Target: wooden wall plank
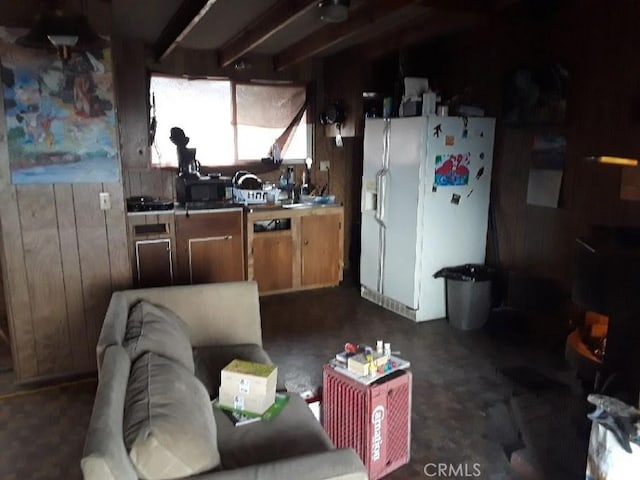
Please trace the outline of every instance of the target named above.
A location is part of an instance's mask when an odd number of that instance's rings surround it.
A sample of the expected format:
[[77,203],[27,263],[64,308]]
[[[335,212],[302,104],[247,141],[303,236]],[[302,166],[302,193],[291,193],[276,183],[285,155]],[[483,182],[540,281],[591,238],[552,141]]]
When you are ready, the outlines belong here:
[[[31,312],[30,302],[27,284],[27,277],[18,209],[15,188],[9,184],[8,169],[8,161],[1,161],[0,166],[7,174],[2,177],[2,189],[0,193],[0,214],[2,219],[3,253],[2,259],[3,275],[3,280],[12,345],[13,365],[16,378],[18,381],[38,375],[38,358]],[[5,118],[2,109],[2,102],[0,102],[0,131]],[[0,133],[0,140],[5,137]]]
[[75,184],[73,188],[78,242],[78,250],[80,261],[85,315],[87,330],[87,349],[95,364],[95,348],[100,330],[112,291],[109,258],[109,251],[104,213],[99,209],[99,194],[102,189],[100,184]]
[[102,185],[104,191],[110,193],[111,201],[111,209],[105,212],[109,255],[109,259],[111,278],[111,284],[114,291],[130,288],[132,284],[132,279],[127,240],[125,204],[123,196],[123,190],[121,184],[109,184],[107,183]]
[[175,199],[175,184],[176,172],[172,170],[162,170],[162,188],[161,192],[160,197],[166,199]]
[[124,197],[127,198],[131,196],[131,193],[130,176],[128,171],[123,169],[122,173],[123,177],[124,191]]
[[117,114],[119,130],[120,146],[120,153],[124,169],[145,169],[149,167],[150,161],[150,149],[148,145],[148,95],[146,67],[147,61],[145,46],[141,40],[125,39],[114,39],[112,43],[116,92]]
[[69,337],[66,306],[54,192],[52,185],[30,185],[17,187],[17,195],[23,238],[24,256],[34,332],[38,355],[38,375],[43,376],[72,370],[73,362]]
[[76,372],[90,369],[92,364],[87,347],[87,332],[80,265],[73,193],[71,185],[59,184],[54,187],[55,200],[57,212],[62,268],[66,301],[67,318],[73,363],[73,368]]
[[128,196],[142,196],[141,179],[141,171],[129,171],[127,172],[129,179],[129,185],[130,191]]

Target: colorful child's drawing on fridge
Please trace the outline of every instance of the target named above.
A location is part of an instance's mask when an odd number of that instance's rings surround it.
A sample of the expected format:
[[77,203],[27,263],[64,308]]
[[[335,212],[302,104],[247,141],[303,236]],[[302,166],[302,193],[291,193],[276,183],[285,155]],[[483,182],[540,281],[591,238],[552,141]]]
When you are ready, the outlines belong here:
[[435,159],[435,175],[434,184],[437,186],[459,186],[468,185],[469,181],[470,153],[454,154],[437,155]]

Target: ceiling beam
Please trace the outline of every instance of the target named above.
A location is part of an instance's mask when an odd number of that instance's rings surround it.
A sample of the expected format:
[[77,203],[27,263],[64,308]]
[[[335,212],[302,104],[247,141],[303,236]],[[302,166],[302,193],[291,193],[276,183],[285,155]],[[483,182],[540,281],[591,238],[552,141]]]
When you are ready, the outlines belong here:
[[160,61],[164,59],[195,26],[200,20],[216,2],[218,0],[184,0],[162,31],[153,46],[153,53],[156,61]]
[[463,11],[481,13],[490,13],[496,9],[495,0],[418,0],[418,4],[419,4],[425,7],[434,8],[442,10]]
[[290,24],[310,9],[316,7],[318,0],[280,0],[236,36],[222,46],[218,51],[220,66],[225,67],[230,65],[245,54],[254,49],[283,28]]
[[380,20],[399,9],[415,3],[415,0],[375,0],[370,2],[366,2],[359,8],[349,14],[349,19],[343,22],[325,26],[283,50],[274,60],[274,66],[278,71],[305,60],[359,33],[363,29]]
[[355,47],[344,52],[352,58],[358,58],[369,61],[409,46],[420,43],[435,37],[448,34],[478,25],[488,20],[487,16],[469,12],[461,12],[432,10],[430,13],[420,16],[410,23],[374,40]]

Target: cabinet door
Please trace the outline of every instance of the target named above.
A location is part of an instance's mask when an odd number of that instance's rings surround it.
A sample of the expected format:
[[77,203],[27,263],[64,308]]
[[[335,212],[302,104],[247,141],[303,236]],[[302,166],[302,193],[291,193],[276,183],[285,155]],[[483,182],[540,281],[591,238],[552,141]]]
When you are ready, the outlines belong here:
[[176,238],[178,246],[177,258],[178,284],[191,284],[240,281],[244,279],[244,261],[242,219],[242,212],[222,212],[218,213],[205,213],[176,216]]
[[137,283],[138,287],[151,287],[172,285],[173,281],[173,275],[171,245],[170,239],[158,239],[154,240],[140,240],[135,242],[136,256]]
[[303,286],[320,285],[337,285],[340,280],[340,267],[342,251],[340,247],[341,237],[341,217],[337,215],[312,215],[302,217],[301,230],[301,282]]
[[190,284],[234,281],[242,281],[244,277],[242,258],[243,252],[242,240],[239,235],[228,235],[199,238],[192,238],[188,240],[189,269]]
[[257,281],[260,293],[266,292],[289,289],[293,287],[293,267],[293,241],[290,230],[281,232],[268,232],[258,233],[254,235],[250,253],[253,259],[253,279]]

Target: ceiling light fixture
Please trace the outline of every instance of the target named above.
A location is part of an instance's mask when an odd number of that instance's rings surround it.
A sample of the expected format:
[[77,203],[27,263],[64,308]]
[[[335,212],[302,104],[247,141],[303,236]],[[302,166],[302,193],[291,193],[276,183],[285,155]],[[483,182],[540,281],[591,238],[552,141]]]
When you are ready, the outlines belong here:
[[325,22],[332,23],[337,23],[345,21],[348,19],[348,9],[350,4],[350,0],[321,0],[318,5],[320,14],[320,19]]
[[108,42],[95,33],[91,27],[85,15],[64,15],[58,10],[53,14],[40,14],[31,30],[25,35],[16,40],[17,44],[28,48],[45,49],[55,49],[64,63],[70,58],[72,50],[77,51],[84,51],[104,48],[108,46]]

